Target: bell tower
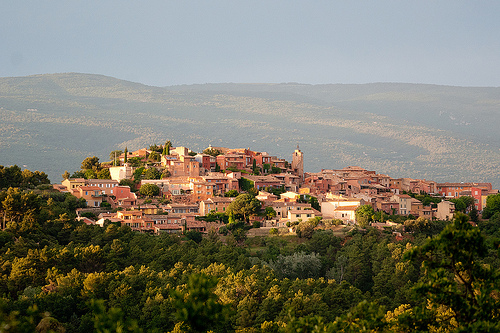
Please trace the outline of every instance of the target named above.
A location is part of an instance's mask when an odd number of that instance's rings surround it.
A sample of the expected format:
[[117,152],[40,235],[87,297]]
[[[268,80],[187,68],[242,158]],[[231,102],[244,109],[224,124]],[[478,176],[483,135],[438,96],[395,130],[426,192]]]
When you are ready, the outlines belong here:
[[299,148],[299,146],[297,143],[297,147],[293,154],[292,163],[292,169],[294,174],[300,178],[300,183],[302,183],[304,179],[304,159],[303,154]]

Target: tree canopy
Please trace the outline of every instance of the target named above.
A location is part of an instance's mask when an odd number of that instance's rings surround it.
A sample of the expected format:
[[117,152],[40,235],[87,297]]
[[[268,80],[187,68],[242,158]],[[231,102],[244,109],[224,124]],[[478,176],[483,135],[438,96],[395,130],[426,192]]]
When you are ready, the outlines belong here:
[[492,217],[495,213],[500,212],[500,194],[492,194],[494,195],[489,195],[486,200],[486,206],[483,210],[483,215],[482,213],[483,218],[488,218]]
[[[163,234],[157,235],[135,232],[128,226],[107,222],[102,227],[77,221],[76,209],[85,207],[85,200],[46,188],[27,189],[9,188],[0,192],[0,221],[5,221],[0,237],[0,327],[15,332],[55,331],[78,332],[103,331],[142,332],[303,332],[499,332],[500,300],[498,293],[500,287],[498,242],[500,226],[500,211],[487,220],[478,221],[478,228],[469,223],[466,215],[458,213],[452,223],[421,219],[407,221],[412,233],[402,232],[403,238],[369,227],[332,227],[318,219],[302,222],[311,224],[306,237],[284,234],[273,228],[273,235],[250,235],[249,226],[230,212],[226,222],[224,213],[212,214],[213,221],[224,223],[219,236],[213,229],[207,236],[197,231],[189,231],[182,235]],[[236,198],[243,207],[252,207],[255,198],[244,193]],[[80,216],[97,218],[94,213],[86,212]],[[260,206],[255,206],[251,214],[260,213]]]
[[148,196],[158,196],[160,193],[160,189],[157,185],[149,183],[145,183],[147,184],[144,184],[140,187],[139,192],[141,195]]
[[83,171],[88,170],[93,170],[96,172],[100,170],[101,166],[99,160],[99,158],[95,156],[91,156],[93,157],[88,157],[83,160],[81,166],[81,168]]
[[252,215],[256,215],[260,211],[261,207],[261,202],[253,196],[249,194],[245,193],[246,194],[241,194],[236,197],[234,201],[229,204],[226,210],[228,214],[241,215],[246,222],[248,217]]
[[362,227],[367,227],[372,220],[374,214],[374,210],[372,206],[368,204],[364,205],[362,205],[357,208],[355,212],[357,225],[358,224]]
[[0,189],[5,189],[9,187],[13,187],[32,188],[44,184],[50,184],[48,177],[44,172],[36,171],[33,172],[27,169],[21,170],[20,166],[14,165],[9,167],[5,167],[0,164]]
[[215,157],[222,154],[222,152],[220,150],[213,148],[210,147],[203,150],[203,154],[210,155]]

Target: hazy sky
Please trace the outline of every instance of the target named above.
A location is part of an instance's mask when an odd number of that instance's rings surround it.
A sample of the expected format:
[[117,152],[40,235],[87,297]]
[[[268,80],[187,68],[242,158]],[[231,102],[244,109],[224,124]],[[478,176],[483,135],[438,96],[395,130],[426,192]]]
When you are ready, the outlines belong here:
[[21,76],[46,73],[77,72],[102,74],[155,86],[217,82],[251,82],[350,83],[395,82],[427,83],[466,86],[500,86],[500,1],[436,1],[387,1],[381,0],[359,1],[350,0],[306,1],[210,0],[188,1],[69,0],[59,1],[4,0],[0,6],[0,76]]

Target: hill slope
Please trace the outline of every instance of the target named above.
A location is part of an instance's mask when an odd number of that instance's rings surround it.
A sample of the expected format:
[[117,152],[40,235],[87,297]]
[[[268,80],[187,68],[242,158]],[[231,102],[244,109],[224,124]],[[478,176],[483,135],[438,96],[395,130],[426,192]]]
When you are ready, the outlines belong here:
[[246,84],[213,84],[165,87],[152,87],[99,75],[69,73],[10,78],[0,78],[0,165],[16,164],[46,171],[53,182],[59,182],[61,172],[78,170],[83,157],[95,155],[106,161],[110,150],[127,147],[131,150],[167,140],[200,151],[208,146],[249,147],[289,159],[297,143],[306,156],[306,171],[317,171],[322,168],[340,168],[350,165],[357,165],[396,177],[404,176],[442,181],[489,181],[500,188],[500,137],[497,133],[500,122],[500,88],[469,88],[428,85],[383,83],[358,85]]

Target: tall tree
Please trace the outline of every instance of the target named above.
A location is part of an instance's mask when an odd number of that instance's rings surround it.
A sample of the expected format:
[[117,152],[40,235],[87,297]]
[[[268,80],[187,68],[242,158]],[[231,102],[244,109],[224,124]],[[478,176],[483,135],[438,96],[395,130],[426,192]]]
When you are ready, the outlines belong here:
[[146,170],[144,175],[144,179],[161,179],[162,174],[158,169],[154,167],[151,167]]
[[104,168],[97,173],[97,178],[100,179],[111,179],[111,177],[110,173],[109,168]]
[[99,158],[95,156],[91,156],[93,157],[88,157],[83,160],[81,165],[81,169],[84,170],[93,170],[96,172],[100,170],[101,168],[101,166],[99,162]]
[[487,219],[493,216],[495,213],[500,212],[500,194],[496,194],[492,195],[488,195],[486,202],[486,206],[483,210],[482,217]]
[[71,178],[70,177],[70,174],[67,170],[61,175],[64,180],[67,179]]
[[117,165],[117,161],[119,161],[119,158],[123,152],[122,150],[114,150],[110,152],[109,157],[110,160],[113,161],[113,165],[115,166]]
[[228,214],[233,213],[231,214],[239,215],[243,217],[246,222],[249,216],[257,214],[261,208],[261,202],[251,195],[249,194],[240,194],[234,201],[229,204],[227,210],[226,210]]
[[144,184],[140,187],[139,192],[141,194],[149,197],[151,196],[155,196],[159,195],[160,191],[159,187],[158,186],[154,184],[147,183],[145,184]]
[[374,214],[374,211],[372,206],[367,204],[368,205],[362,205],[357,208],[355,212],[356,218],[356,223],[360,226],[364,228],[368,226]]
[[204,149],[202,153],[207,155],[211,155],[211,156],[215,157],[222,154],[223,153],[219,150],[211,147]]
[[163,155],[170,155],[170,149],[172,146],[171,141],[169,140],[167,140],[164,146],[163,151]]
[[417,315],[409,321],[410,329],[421,329],[430,330],[438,322],[442,329],[454,329],[461,332],[470,331],[499,331],[500,323],[497,319],[500,315],[500,299],[496,296],[500,287],[500,274],[497,268],[481,264],[481,259],[487,255],[488,249],[484,238],[479,229],[474,227],[468,222],[468,218],[465,214],[457,213],[456,218],[437,236],[426,241],[424,245],[415,248],[404,257],[416,261],[423,260],[422,264],[426,278],[415,287],[419,299],[425,299],[413,312]]
[[176,290],[172,292],[172,297],[174,301],[174,306],[177,311],[175,315],[180,326],[184,325],[188,326],[188,331],[199,332],[205,332],[223,325],[227,321],[229,312],[229,307],[223,304],[219,301],[219,297],[214,293],[217,283],[216,278],[208,276],[204,274],[192,274],[189,277],[185,291],[183,292]]

